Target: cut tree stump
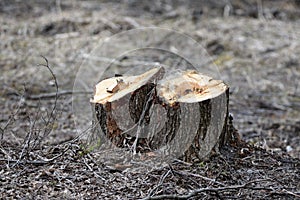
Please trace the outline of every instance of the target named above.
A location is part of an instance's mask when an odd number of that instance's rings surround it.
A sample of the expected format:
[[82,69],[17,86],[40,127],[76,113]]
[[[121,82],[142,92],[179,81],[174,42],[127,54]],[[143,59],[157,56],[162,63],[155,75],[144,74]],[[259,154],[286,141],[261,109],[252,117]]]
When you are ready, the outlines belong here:
[[96,85],[94,97],[91,101],[94,108],[94,124],[97,132],[96,137],[106,138],[114,145],[118,147],[131,150],[135,152],[158,152],[174,156],[180,157],[187,161],[192,161],[202,159],[208,156],[214,151],[218,151],[231,137],[228,130],[228,112],[229,88],[223,81],[215,80],[210,77],[191,70],[182,71],[178,70],[171,73],[166,73],[163,67],[157,67],[137,76],[129,76],[115,77],[104,80]]

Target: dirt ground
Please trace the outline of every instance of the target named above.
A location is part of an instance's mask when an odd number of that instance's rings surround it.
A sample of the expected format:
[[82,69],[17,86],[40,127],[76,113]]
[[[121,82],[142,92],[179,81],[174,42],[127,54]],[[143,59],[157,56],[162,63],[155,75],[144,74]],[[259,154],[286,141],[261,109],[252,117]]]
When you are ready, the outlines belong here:
[[[140,1],[135,0],[117,1],[30,0],[26,1],[1,0],[0,5],[0,89],[0,198],[9,198],[42,199],[46,198],[89,199],[231,199],[300,199],[300,70],[300,4],[298,0],[280,1],[233,0],[191,1],[176,0]],[[230,144],[209,159],[191,164],[178,160],[149,169],[149,163],[138,167],[111,164],[98,160],[103,157],[103,152],[86,150],[82,137],[85,133],[78,132],[75,121],[77,116],[72,107],[72,99],[74,83],[87,56],[107,37],[129,30],[144,27],[162,27],[176,30],[191,37],[207,50],[209,57],[204,63],[209,69],[217,65],[219,77],[230,85],[230,112],[233,116],[234,125],[246,143],[241,145]],[[165,61],[168,65],[169,60],[153,54],[147,58],[135,55],[129,58],[150,62]],[[177,41],[185,55],[196,56],[189,45],[181,41]],[[166,37],[162,43],[166,45],[175,41],[173,37]],[[123,48],[125,44],[115,43],[111,51]],[[119,63],[114,69],[122,71],[124,63]],[[52,75],[52,69],[58,84],[58,92]],[[45,67],[46,62],[42,55],[49,61],[49,68]],[[91,90],[85,97],[93,95]]]

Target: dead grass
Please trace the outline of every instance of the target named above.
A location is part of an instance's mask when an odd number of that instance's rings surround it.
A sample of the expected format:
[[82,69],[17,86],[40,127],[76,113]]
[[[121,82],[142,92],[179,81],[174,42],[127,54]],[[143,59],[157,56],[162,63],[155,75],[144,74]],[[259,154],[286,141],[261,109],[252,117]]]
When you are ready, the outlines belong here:
[[[299,86],[297,81],[300,77],[299,64],[300,42],[299,44],[300,30],[296,5],[290,2],[271,7],[281,15],[270,17],[256,17],[246,12],[247,8],[232,2],[235,9],[241,7],[242,16],[237,13],[229,17],[223,18],[223,7],[208,7],[203,14],[188,3],[182,7],[180,1],[170,6],[164,3],[145,6],[139,3],[137,7],[130,3],[118,4],[107,1],[50,1],[46,4],[41,4],[34,1],[9,3],[0,3],[0,41],[0,65],[1,69],[0,84],[0,137],[0,198],[33,198],[38,199],[54,197],[61,198],[134,199],[140,198],[159,199],[180,197],[187,199],[232,198],[249,199],[300,198],[299,171],[300,145],[300,109]],[[77,70],[84,59],[101,39],[128,29],[152,25],[173,28],[189,34],[208,50],[213,59],[208,65],[217,64],[222,77],[231,87],[230,111],[234,117],[234,123],[245,141],[249,143],[245,146],[229,146],[209,160],[192,164],[175,161],[145,170],[141,167],[134,168],[101,162],[101,152],[87,152],[82,139],[78,139],[71,103],[71,92]],[[48,115],[55,104],[57,121],[51,123],[52,134],[45,136],[40,145],[34,145],[34,140],[45,127],[45,119]],[[58,82],[60,96],[56,99],[55,83],[48,70],[35,67],[44,60],[39,55],[47,57]],[[49,98],[38,98],[51,93]],[[183,44],[183,49],[190,50]]]

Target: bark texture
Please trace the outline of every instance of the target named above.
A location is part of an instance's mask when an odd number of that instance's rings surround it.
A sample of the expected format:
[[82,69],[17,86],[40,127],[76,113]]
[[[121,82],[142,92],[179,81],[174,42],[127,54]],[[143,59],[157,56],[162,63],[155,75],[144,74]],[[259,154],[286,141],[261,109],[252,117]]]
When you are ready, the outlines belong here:
[[[159,69],[155,69],[151,73],[147,72],[142,75],[134,77],[123,77],[122,83],[126,86],[106,96],[97,90],[92,104],[95,111],[94,120],[95,130],[96,134],[94,140],[98,137],[104,137],[115,146],[122,148],[127,148],[140,153],[154,151],[182,158],[187,161],[192,162],[207,157],[213,152],[219,150],[231,137],[228,130],[228,111],[229,89],[223,82],[214,80],[211,78],[197,73],[193,71],[186,72],[182,72],[173,77],[163,76],[165,70]],[[113,81],[107,85],[113,89],[119,86],[110,86]],[[103,88],[101,81],[97,87]],[[140,77],[146,78],[146,80],[141,81]],[[99,95],[106,98],[101,99]],[[134,81],[134,79],[139,79],[139,81]],[[118,94],[125,91],[122,95]]]

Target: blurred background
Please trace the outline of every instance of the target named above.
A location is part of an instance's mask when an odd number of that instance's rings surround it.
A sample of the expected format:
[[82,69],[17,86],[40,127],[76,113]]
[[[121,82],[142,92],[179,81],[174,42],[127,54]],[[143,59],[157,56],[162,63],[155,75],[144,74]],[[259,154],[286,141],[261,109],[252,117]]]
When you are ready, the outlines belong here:
[[[53,132],[45,139],[45,143],[58,143],[75,137],[77,133],[74,121],[75,116],[72,109],[72,90],[78,70],[90,53],[107,37],[132,29],[146,27],[159,27],[173,29],[185,34],[197,41],[207,51],[207,61],[203,62],[208,68],[217,66],[219,75],[230,87],[230,111],[234,118],[234,124],[244,140],[272,151],[287,153],[294,157],[300,158],[300,46],[300,0],[275,1],[268,0],[201,0],[197,1],[171,0],[142,1],[136,0],[113,1],[67,0],[0,0],[0,110],[1,140],[12,145],[19,145],[30,128],[29,124],[36,119],[36,123],[44,123],[40,116],[48,114],[55,102],[52,94],[55,90],[55,84],[51,75],[45,68],[36,66],[45,63],[44,56],[49,60],[49,64],[56,76],[59,86],[59,91],[65,91],[59,97],[57,106],[58,114],[57,122],[53,126]],[[152,62],[160,62],[168,60],[159,52],[153,52],[145,59],[143,54],[120,58],[113,69],[121,71],[124,65],[129,66],[134,60]],[[177,40],[181,44],[180,48],[192,57],[197,56],[189,44]],[[170,46],[177,38],[165,37],[162,43]],[[121,49],[123,43],[114,43],[113,50]],[[40,99],[39,94],[50,94],[50,97],[44,96]],[[166,64],[173,65],[172,59]]]

